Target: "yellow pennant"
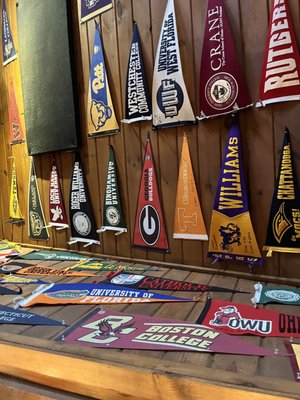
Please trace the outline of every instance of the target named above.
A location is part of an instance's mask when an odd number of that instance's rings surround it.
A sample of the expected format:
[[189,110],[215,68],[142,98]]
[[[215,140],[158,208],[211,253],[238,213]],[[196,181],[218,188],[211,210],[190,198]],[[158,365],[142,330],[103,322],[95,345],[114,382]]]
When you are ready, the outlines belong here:
[[178,239],[185,239],[208,240],[207,232],[205,226],[199,201],[196,187],[193,172],[186,133],[184,135],[183,142],[180,165],[178,181],[176,201],[175,209],[174,228],[173,238]]
[[11,188],[10,192],[9,211],[10,221],[13,223],[18,223],[23,221],[24,219],[21,214],[20,208],[19,205],[17,187],[17,177],[16,172],[15,161],[13,157],[12,169]]

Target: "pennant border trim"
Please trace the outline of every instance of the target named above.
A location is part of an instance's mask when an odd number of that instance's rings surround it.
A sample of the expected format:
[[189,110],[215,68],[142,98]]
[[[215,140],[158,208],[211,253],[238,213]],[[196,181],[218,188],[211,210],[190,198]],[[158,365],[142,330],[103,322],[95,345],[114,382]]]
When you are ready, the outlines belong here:
[[184,234],[174,233],[173,236],[174,239],[187,239],[204,240],[202,241],[208,240],[208,235],[200,234]]

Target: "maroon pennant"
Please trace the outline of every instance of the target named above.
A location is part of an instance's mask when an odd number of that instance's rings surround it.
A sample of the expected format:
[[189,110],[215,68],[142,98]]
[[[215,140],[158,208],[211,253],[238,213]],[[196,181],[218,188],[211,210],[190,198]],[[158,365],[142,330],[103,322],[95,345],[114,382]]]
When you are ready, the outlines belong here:
[[223,0],[209,0],[208,4],[205,31],[202,52],[200,75],[200,115],[197,119],[202,119],[229,113],[251,106],[252,102],[250,98],[247,85],[243,76],[241,68],[238,59],[236,55],[236,51]]
[[150,139],[148,137],[146,148],[139,194],[135,223],[133,247],[141,247],[150,250],[157,250],[165,252],[169,252],[169,246],[165,228],[164,221],[159,196],[155,171]]

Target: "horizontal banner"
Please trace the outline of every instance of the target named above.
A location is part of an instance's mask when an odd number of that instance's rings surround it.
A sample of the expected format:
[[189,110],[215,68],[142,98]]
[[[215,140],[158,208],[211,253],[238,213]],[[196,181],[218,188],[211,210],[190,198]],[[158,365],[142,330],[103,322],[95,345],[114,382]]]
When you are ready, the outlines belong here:
[[30,260],[42,260],[61,261],[74,261],[85,260],[88,258],[85,256],[83,256],[79,254],[75,253],[60,251],[53,251],[43,250],[41,251],[31,251],[30,253],[23,255],[21,255],[17,258],[20,258]]
[[25,268],[20,269],[15,273],[19,274],[30,275],[52,276],[78,276],[85,277],[94,276],[94,274],[89,274],[89,273],[65,270],[61,270],[40,266],[36,265],[38,266],[32,266]]
[[300,305],[300,289],[281,288],[262,285],[259,283],[254,285],[255,291],[255,296],[251,299],[254,304],[280,303],[290,305]]

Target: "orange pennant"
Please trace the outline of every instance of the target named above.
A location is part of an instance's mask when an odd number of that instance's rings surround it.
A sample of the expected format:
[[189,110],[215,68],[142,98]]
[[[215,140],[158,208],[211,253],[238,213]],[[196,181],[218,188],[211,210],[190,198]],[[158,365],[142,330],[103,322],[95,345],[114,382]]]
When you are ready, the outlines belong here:
[[24,135],[20,118],[18,106],[14,89],[13,83],[11,80],[10,84],[9,95],[9,123],[10,139],[10,143],[13,144],[24,142]]

